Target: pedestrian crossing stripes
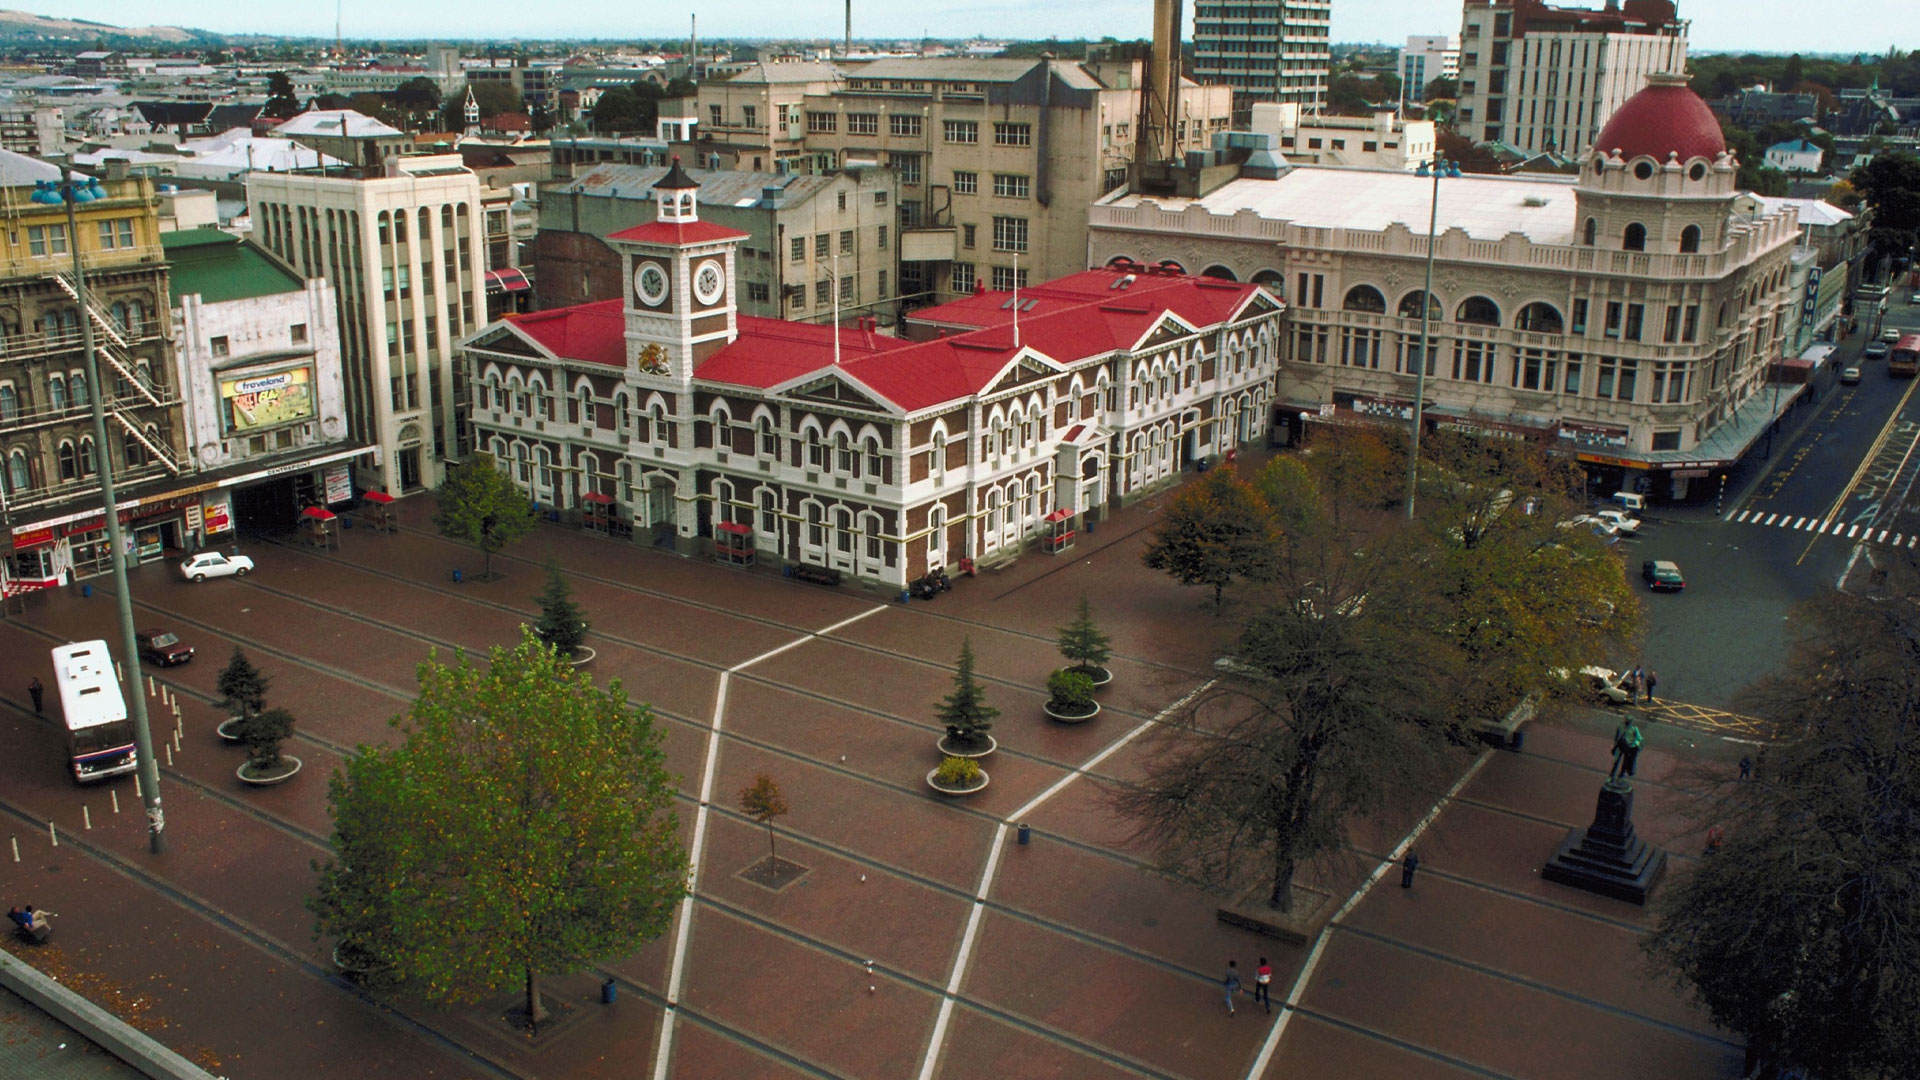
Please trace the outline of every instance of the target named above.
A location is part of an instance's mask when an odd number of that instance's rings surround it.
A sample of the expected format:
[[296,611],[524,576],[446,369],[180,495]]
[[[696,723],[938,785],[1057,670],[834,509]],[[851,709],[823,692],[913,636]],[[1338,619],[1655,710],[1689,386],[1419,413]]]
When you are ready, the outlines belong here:
[[1732,522],[1801,531],[1847,539],[1858,539],[1864,542],[1913,549],[1920,546],[1920,534],[1909,535],[1888,529],[1877,529],[1872,525],[1851,524],[1838,520],[1745,510],[1732,517]]

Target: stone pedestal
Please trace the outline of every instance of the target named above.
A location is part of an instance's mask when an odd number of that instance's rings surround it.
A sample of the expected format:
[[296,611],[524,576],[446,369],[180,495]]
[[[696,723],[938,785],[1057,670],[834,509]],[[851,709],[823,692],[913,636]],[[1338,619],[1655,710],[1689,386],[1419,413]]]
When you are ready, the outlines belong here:
[[1541,875],[1548,880],[1638,904],[1644,904],[1665,865],[1666,853],[1637,837],[1632,822],[1633,789],[1631,783],[1622,778],[1608,779],[1599,793],[1595,818],[1591,827],[1571,830],[1546,863]]

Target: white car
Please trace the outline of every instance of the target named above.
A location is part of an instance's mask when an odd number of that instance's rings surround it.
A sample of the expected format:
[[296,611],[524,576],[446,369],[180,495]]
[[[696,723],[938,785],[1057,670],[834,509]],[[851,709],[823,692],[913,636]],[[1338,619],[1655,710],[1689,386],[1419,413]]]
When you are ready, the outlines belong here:
[[243,576],[250,572],[255,565],[250,557],[240,555],[228,556],[218,552],[204,552],[189,557],[180,564],[180,571],[186,580],[198,583],[210,577]]
[[1889,345],[1897,343],[1903,335],[1903,331],[1899,328],[1887,327],[1882,330],[1879,336],[1878,341]]
[[1558,523],[1559,527],[1565,529],[1586,528],[1604,540],[1610,542],[1618,538],[1620,530],[1604,516],[1582,514]]
[[1588,666],[1581,669],[1581,675],[1585,678],[1588,691],[1601,702],[1616,705],[1633,704],[1636,696],[1621,684],[1622,677],[1610,669],[1597,666]]
[[1593,517],[1612,526],[1619,535],[1636,536],[1641,526],[1641,521],[1624,510],[1608,509],[1597,512]]

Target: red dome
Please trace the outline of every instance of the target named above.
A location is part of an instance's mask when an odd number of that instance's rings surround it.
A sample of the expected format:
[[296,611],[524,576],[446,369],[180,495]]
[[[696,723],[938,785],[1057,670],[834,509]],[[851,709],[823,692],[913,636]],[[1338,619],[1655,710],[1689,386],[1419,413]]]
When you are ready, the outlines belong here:
[[1701,156],[1711,161],[1727,149],[1721,128],[1708,106],[1686,84],[1683,76],[1650,76],[1650,84],[1624,103],[1607,122],[1593,148],[1596,153],[1610,154],[1617,149],[1624,161],[1647,155],[1664,164],[1670,152],[1677,152],[1680,162]]

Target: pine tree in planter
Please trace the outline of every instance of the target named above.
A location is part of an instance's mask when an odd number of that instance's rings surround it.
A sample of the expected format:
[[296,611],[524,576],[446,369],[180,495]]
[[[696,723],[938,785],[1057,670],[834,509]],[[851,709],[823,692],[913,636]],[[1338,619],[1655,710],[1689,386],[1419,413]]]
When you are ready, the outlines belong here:
[[238,726],[240,735],[248,748],[248,758],[237,773],[241,779],[250,783],[271,783],[289,777],[300,769],[300,759],[281,753],[281,744],[292,734],[295,719],[284,707],[264,710],[244,717]]
[[549,562],[547,583],[540,597],[541,615],[534,627],[534,633],[540,640],[556,650],[563,659],[580,664],[592,659],[595,651],[582,647],[588,625],[578,604],[572,599],[570,587],[556,563]]
[[265,695],[269,686],[269,680],[236,645],[228,664],[217,677],[216,688],[223,697],[218,706],[231,711],[230,719],[218,725],[217,732],[222,738],[231,741],[244,741],[242,730],[246,721],[264,710]]
[[976,680],[974,656],[969,639],[964,639],[954,680],[954,690],[942,700],[937,718],[948,734],[938,743],[943,753],[972,757],[990,753],[997,745],[988,732],[1000,711],[985,704],[984,691]]
[[1084,593],[1079,604],[1077,618],[1059,631],[1057,640],[1060,653],[1071,665],[1068,670],[1087,676],[1096,688],[1112,681],[1112,673],[1104,666],[1111,655],[1110,640],[1092,620],[1087,599]]

